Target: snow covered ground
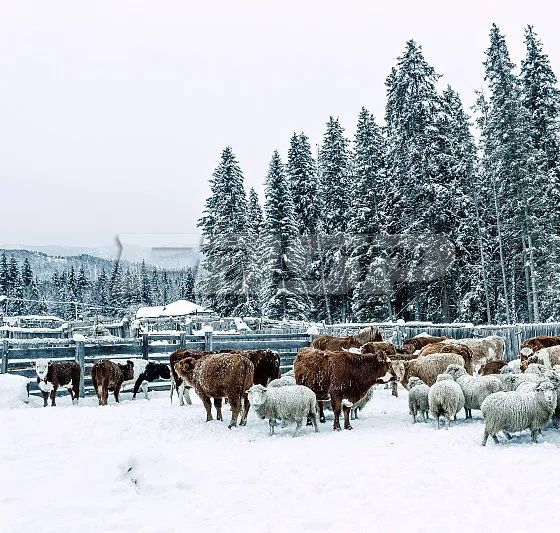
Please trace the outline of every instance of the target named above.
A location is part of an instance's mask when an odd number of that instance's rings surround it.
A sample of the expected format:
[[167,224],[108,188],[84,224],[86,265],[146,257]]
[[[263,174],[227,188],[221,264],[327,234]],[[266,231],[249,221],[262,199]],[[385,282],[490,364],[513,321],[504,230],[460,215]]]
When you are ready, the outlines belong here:
[[268,423],[250,415],[247,427],[227,430],[227,421],[205,423],[204,409],[196,397],[194,406],[170,406],[168,393],[155,393],[150,400],[130,401],[131,394],[123,394],[122,404],[99,408],[93,398],[84,399],[80,407],[71,407],[69,397],[60,398],[58,408],[43,408],[41,399],[32,398],[30,404],[19,409],[0,409],[0,529],[1,533],[47,532],[64,530],[116,532],[233,531],[382,531],[432,532],[445,531],[526,531],[535,527],[550,532],[560,513],[554,503],[559,488],[560,432],[546,430],[539,445],[531,445],[527,434],[519,435],[506,445],[481,447],[482,419],[461,420],[448,431],[436,431],[432,424],[410,424],[406,393],[403,389],[398,400],[380,389],[352,430],[333,433],[331,420],[315,435],[308,427],[299,438],[291,438],[293,428],[279,429],[276,436],[268,437]]

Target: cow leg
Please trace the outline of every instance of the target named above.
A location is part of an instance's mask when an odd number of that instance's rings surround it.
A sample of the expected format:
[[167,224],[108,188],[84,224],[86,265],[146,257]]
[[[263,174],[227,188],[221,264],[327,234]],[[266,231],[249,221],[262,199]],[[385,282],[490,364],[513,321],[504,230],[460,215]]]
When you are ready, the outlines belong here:
[[325,423],[326,421],[325,414],[324,416],[323,402],[319,401],[318,403],[319,411],[319,419],[321,423]]
[[247,420],[248,414],[250,407],[250,405],[247,394],[243,394],[243,407],[242,416],[240,424],[241,426],[245,426],[247,424]]
[[100,404],[105,406],[108,405],[108,395],[109,393],[108,384],[107,384],[103,386],[102,393],[102,404]]
[[347,430],[351,430],[353,429],[350,423],[350,412],[351,408],[346,406],[343,406],[344,422],[344,428]]
[[212,413],[212,406],[210,398],[204,394],[203,394],[199,392],[199,396],[200,396],[207,413],[207,417],[206,422],[213,420]]
[[144,374],[142,373],[135,382],[133,390],[133,400],[136,399],[136,396],[140,388],[143,384],[144,376]]
[[144,393],[145,399],[149,399],[148,392],[148,383],[147,381],[143,381],[142,384],[142,388]]
[[44,403],[44,407],[47,407],[48,403],[49,393],[41,390],[42,395],[43,397]]
[[51,406],[56,406],[56,402],[55,400],[56,396],[57,386],[53,384],[53,388],[50,394],[51,398]]
[[398,397],[398,384],[396,381],[392,381],[394,382],[391,382],[392,396]]
[[237,421],[241,408],[241,399],[239,398],[234,398],[232,397],[228,399],[231,406],[232,415],[230,423],[228,427],[230,429],[237,426]]
[[214,406],[216,410],[217,418],[218,421],[223,421],[222,413],[221,408],[222,410],[222,398],[220,397],[218,398],[214,398],[213,403],[214,401]]
[[342,399],[336,398],[331,395],[331,402],[333,409],[334,417],[333,430],[339,431],[341,430],[340,421],[340,417],[342,405]]

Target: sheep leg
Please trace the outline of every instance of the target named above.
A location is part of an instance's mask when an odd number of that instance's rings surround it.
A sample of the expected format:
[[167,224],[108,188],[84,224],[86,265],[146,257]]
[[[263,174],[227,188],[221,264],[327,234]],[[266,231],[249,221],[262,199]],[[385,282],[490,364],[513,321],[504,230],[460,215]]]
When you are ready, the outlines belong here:
[[482,443],[481,442],[482,446],[486,446],[487,440],[489,436],[489,432],[485,429],[484,431]]
[[232,415],[230,423],[228,426],[229,430],[230,429],[237,426],[237,421],[239,414],[241,410],[241,399],[239,398],[232,398],[234,397],[228,399],[231,406]]
[[269,434],[270,436],[274,435],[274,429],[276,425],[276,421],[274,418],[270,418],[269,421]]
[[207,414],[207,418],[206,420],[207,422],[213,420],[211,408],[212,408],[211,402],[209,397],[203,394],[201,395],[199,392],[199,397],[200,395]]
[[219,398],[214,398],[213,403],[214,401],[214,406],[216,410],[217,420],[219,421],[223,421],[222,410],[221,412],[222,404],[222,399],[221,397]]
[[392,396],[397,397],[398,397],[398,384],[396,381],[392,381],[394,382],[391,382]]
[[315,432],[319,432],[319,430],[317,420],[317,415],[312,409],[309,413],[308,418],[308,420],[311,419],[314,429]]
[[493,434],[492,436],[495,443],[498,444],[499,444],[499,440],[496,434]]
[[293,437],[296,437],[298,434],[301,428],[302,423],[302,419],[298,419],[300,420],[296,420],[296,427],[294,432]]
[[512,435],[508,432],[504,430],[503,432],[507,439],[510,440],[512,439]]
[[450,426],[450,417],[445,417],[446,419],[446,430],[448,430]]
[[413,419],[413,423],[414,425],[417,421],[416,416],[417,413],[415,409],[412,409],[411,412]]
[[531,432],[532,442],[534,443],[538,443],[538,434],[539,430],[537,429],[533,430],[532,428]]

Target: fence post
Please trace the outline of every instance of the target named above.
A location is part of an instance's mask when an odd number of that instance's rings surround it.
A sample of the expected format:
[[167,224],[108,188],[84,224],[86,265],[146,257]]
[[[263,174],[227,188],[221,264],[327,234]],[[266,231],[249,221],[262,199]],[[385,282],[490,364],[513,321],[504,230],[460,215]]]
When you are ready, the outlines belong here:
[[212,351],[213,349],[213,332],[211,331],[205,331],[204,338],[204,351]]
[[181,332],[180,335],[180,340],[179,344],[181,349],[184,349],[186,345],[186,334],[185,332]]
[[0,373],[7,373],[8,371],[8,357],[9,345],[9,341],[4,339],[1,346],[2,351],[1,352],[1,356]]
[[76,362],[80,365],[80,372],[79,395],[80,399],[85,397],[85,387],[84,383],[85,373],[85,345],[83,341],[79,341],[75,341],[75,358]]
[[144,359],[148,359],[149,351],[149,340],[148,335],[149,334],[146,333],[142,334],[142,356]]

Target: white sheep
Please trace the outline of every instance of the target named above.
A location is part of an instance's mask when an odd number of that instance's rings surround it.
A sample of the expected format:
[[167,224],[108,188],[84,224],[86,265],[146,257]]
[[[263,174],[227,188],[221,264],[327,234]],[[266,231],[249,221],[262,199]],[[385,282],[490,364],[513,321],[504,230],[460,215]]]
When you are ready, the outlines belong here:
[[472,418],[472,409],[479,410],[482,403],[487,396],[493,393],[504,390],[500,379],[492,375],[484,376],[472,376],[467,373],[464,367],[457,365],[449,365],[446,370],[446,373],[452,376],[455,381],[459,384],[464,395],[464,404],[465,414],[467,419]]
[[282,375],[282,377],[287,376],[295,377],[295,373],[293,369],[290,370]]
[[283,375],[281,378],[278,378],[270,381],[267,385],[267,387],[278,387],[291,386],[296,384],[295,378],[292,376]]
[[535,374],[538,376],[543,377],[547,369],[545,365],[540,364],[536,363],[530,363],[527,367],[525,371],[525,374]]
[[512,369],[514,373],[521,373],[521,360],[522,359],[518,358],[509,362],[508,362],[507,366]]
[[408,401],[410,414],[413,416],[413,424],[417,422],[416,416],[419,412],[424,423],[429,419],[428,413],[429,409],[429,392],[430,388],[418,377],[411,377],[408,384],[409,388],[409,397]]
[[510,374],[506,375],[502,380],[503,387],[504,391],[514,391],[518,388],[521,383],[526,382],[538,383],[542,379],[541,376],[531,373],[527,374]]
[[435,383],[430,388],[428,397],[429,403],[429,410],[432,415],[437,421],[437,429],[440,429],[440,417],[443,416],[446,420],[446,429],[449,429],[451,417],[456,420],[456,415],[464,406],[464,395],[459,385],[453,380],[452,376],[444,374],[438,375]]
[[500,443],[496,434],[502,431],[508,439],[512,438],[510,433],[527,429],[531,431],[532,441],[536,443],[538,434],[554,412],[556,404],[556,393],[551,382],[543,379],[537,385],[534,391],[526,392],[500,392],[492,394],[486,398],[482,404],[481,408],[485,423],[485,428],[482,443],[484,447],[490,434],[495,442]]
[[270,435],[274,435],[274,428],[276,425],[276,420],[279,419],[284,423],[294,421],[296,422],[296,428],[293,436],[295,437],[299,433],[304,418],[308,417],[314,425],[315,432],[319,432],[317,421],[317,401],[315,393],[307,387],[300,385],[267,388],[259,384],[253,386],[247,391],[250,404],[261,419],[268,418],[269,420]]

